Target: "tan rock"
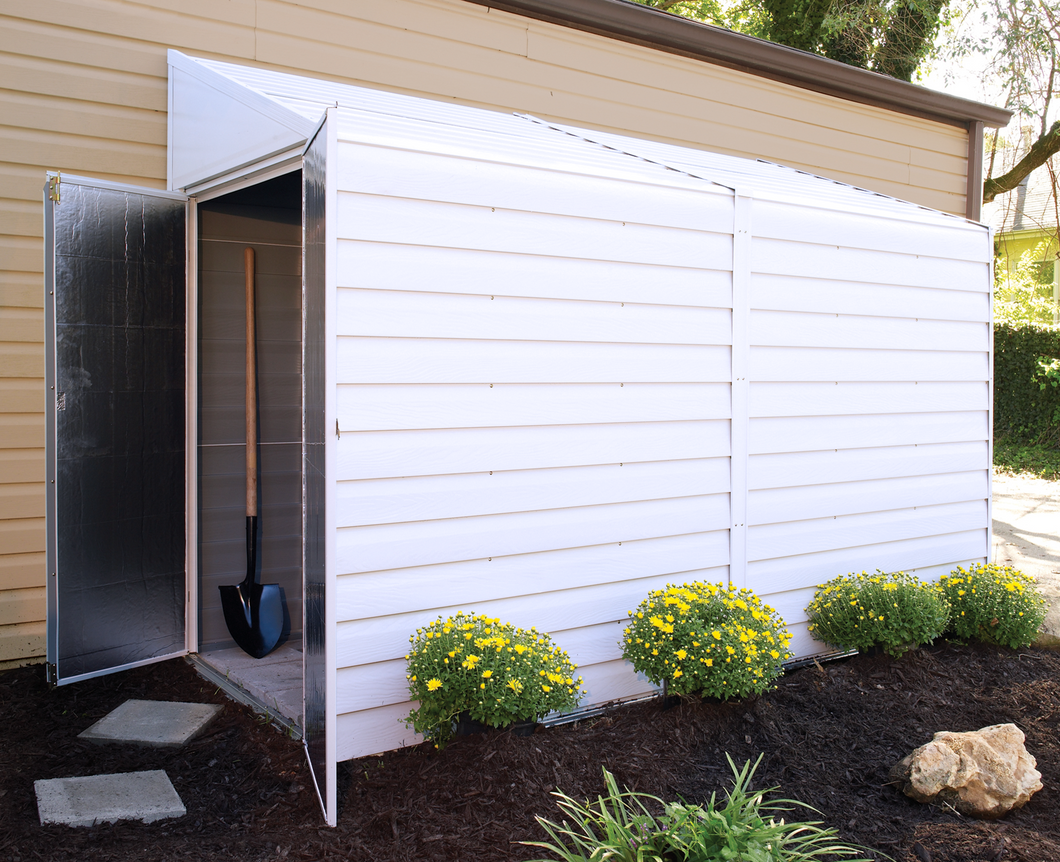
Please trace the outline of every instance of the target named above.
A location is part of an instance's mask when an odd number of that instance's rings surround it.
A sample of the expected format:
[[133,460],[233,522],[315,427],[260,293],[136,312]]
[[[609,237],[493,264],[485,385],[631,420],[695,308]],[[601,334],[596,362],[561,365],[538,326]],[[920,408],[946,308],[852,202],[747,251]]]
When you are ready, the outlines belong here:
[[1024,733],[1012,723],[991,726],[972,732],[937,732],[932,741],[914,751],[893,768],[891,777],[902,784],[903,792],[917,801],[951,805],[964,815],[995,820],[1014,808],[1022,807],[1043,785],[1034,758],[1026,751]]

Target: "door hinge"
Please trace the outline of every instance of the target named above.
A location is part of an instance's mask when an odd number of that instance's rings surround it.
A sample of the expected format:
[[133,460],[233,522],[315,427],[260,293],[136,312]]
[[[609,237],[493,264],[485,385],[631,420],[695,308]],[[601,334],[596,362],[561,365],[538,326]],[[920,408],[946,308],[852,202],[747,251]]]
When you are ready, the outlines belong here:
[[58,205],[60,201],[61,172],[57,171],[54,176],[50,177],[49,182],[49,198]]
[[46,663],[46,676],[47,682],[53,686],[57,684],[57,676],[56,663]]

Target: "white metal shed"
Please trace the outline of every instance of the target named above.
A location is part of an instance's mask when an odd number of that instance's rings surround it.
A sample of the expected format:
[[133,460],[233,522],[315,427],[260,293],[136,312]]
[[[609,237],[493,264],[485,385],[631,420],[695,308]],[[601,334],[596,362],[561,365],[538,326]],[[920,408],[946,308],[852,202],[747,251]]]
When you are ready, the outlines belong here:
[[[304,736],[327,817],[334,824],[336,762],[416,742],[401,720],[409,711],[403,658],[411,631],[430,619],[464,608],[550,631],[581,668],[590,705],[632,698],[652,689],[620,658],[620,630],[630,609],[653,588],[697,578],[752,587],[789,621],[798,657],[823,650],[807,633],[804,610],[816,583],[849,570],[906,569],[927,578],[988,557],[991,446],[991,238],[987,227],[783,167],[460,106],[170,54],[169,194],[63,178],[64,202],[51,209],[57,285],[85,232],[77,208],[113,194],[126,223],[157,199],[189,208],[186,359],[179,383],[186,391],[186,496],[186,591],[170,576],[162,589],[187,612],[165,644],[85,647],[128,664],[225,646],[215,584],[238,581],[241,535],[242,310],[237,256],[249,242],[262,260],[259,343],[265,540],[262,581],[285,585],[295,641],[303,638]],[[49,570],[63,569],[63,458],[84,459],[88,450],[63,448],[66,401],[51,420]],[[49,626],[50,662],[87,638],[80,613]],[[58,298],[50,305],[53,344],[73,338]],[[59,350],[48,365],[57,400],[70,373]],[[65,657],[72,679],[105,671],[102,665]],[[88,575],[74,587],[82,598],[94,591]]]

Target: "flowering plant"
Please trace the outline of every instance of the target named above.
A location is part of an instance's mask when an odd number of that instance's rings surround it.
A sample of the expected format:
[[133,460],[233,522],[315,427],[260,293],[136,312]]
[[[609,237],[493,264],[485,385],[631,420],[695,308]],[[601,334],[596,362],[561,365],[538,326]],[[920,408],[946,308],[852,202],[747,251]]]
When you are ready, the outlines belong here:
[[949,575],[940,578],[939,584],[951,604],[950,630],[960,639],[976,638],[985,642],[1016,648],[1029,645],[1035,638],[1047,612],[1047,603],[1039,591],[1036,579],[1009,566],[979,564],[968,570],[958,567]]
[[938,585],[924,583],[914,576],[902,572],[886,573],[878,570],[873,576],[866,573],[842,575],[818,586],[813,599],[807,609],[810,633],[816,638],[839,648],[864,650],[874,646],[879,646],[895,657],[916,646],[933,641],[946,629],[949,613],[949,603]]
[[752,590],[699,582],[652,591],[635,611],[629,611],[630,621],[623,635],[623,656],[655,684],[665,682],[668,692],[681,695],[694,694],[725,699],[742,697],[767,690],[782,671],[782,663],[789,658],[790,633],[776,611],[762,603]]
[[455,718],[463,712],[471,719],[491,727],[504,727],[518,721],[536,720],[553,711],[570,710],[578,705],[582,678],[573,676],[577,669],[563,650],[554,646],[548,634],[522,629],[487,616],[458,613],[448,618],[439,618],[411,635],[412,648],[406,658],[410,696],[420,703],[405,720],[418,732],[441,746],[452,736]]

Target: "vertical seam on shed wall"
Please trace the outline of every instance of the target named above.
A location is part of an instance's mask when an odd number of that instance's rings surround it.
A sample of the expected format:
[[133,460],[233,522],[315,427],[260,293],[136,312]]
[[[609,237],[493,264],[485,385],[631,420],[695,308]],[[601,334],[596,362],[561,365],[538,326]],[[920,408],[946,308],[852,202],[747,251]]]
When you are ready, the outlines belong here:
[[730,443],[730,557],[729,576],[730,584],[739,587],[747,587],[747,535],[746,516],[747,510],[749,413],[748,402],[749,336],[749,312],[752,199],[736,190],[734,200],[732,283],[731,398]]

